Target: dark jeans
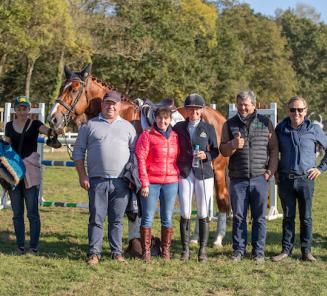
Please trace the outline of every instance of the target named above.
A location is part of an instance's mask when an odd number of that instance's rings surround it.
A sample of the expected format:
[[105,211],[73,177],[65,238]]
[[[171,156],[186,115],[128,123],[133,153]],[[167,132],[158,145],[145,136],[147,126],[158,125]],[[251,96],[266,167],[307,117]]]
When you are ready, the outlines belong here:
[[123,220],[124,215],[127,205],[130,191],[127,182],[121,178],[106,179],[104,178],[90,178],[89,201],[89,221],[88,230],[89,246],[88,255],[96,254],[100,257],[102,249],[103,237],[103,226],[106,216],[108,216],[108,238],[112,255],[120,255],[122,252],[122,242]]
[[252,255],[255,257],[260,256],[264,256],[264,252],[266,237],[266,219],[265,217],[267,208],[268,192],[268,183],[262,175],[251,179],[231,179],[230,184],[230,194],[233,213],[233,228],[232,232],[234,253],[238,253],[244,256],[246,251],[247,239],[247,220],[246,222],[248,208],[250,205],[252,220]]
[[178,189],[178,183],[172,183],[168,184],[149,184],[149,193],[148,197],[141,197],[142,214],[141,227],[151,228],[154,216],[156,212],[158,197],[160,201],[160,213],[161,223],[163,227],[168,228],[172,227],[172,216],[176,198]]
[[280,179],[278,187],[279,194],[283,211],[283,228],[282,247],[284,252],[291,254],[293,248],[295,236],[296,201],[298,201],[299,209],[301,251],[305,254],[311,252],[312,238],[312,200],[314,189],[314,181],[310,180],[306,177],[295,179],[289,179],[280,175]]
[[9,192],[10,197],[11,201],[11,205],[13,212],[13,221],[16,237],[16,242],[18,247],[24,247],[25,243],[25,235],[24,212],[24,200],[26,205],[27,211],[27,216],[29,221],[30,231],[30,248],[37,249],[39,244],[40,230],[41,226],[39,213],[38,209],[38,205],[39,187],[35,186],[27,189],[25,187],[24,180],[22,180],[15,188],[14,190]]

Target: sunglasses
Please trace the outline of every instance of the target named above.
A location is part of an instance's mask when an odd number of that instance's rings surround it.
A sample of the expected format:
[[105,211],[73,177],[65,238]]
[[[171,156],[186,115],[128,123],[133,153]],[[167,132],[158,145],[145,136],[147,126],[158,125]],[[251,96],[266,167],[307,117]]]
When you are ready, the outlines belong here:
[[301,114],[302,112],[303,114],[303,111],[307,108],[289,108],[289,110],[291,113],[295,113],[296,111]]

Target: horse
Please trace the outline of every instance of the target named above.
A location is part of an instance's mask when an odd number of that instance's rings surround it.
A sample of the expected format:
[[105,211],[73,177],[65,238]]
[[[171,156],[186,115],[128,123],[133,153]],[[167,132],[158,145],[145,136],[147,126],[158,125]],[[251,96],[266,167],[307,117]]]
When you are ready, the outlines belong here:
[[[91,63],[79,72],[73,72],[66,65],[64,68],[65,80],[61,89],[58,97],[48,116],[48,120],[52,128],[56,130],[61,130],[68,125],[70,121],[74,121],[78,127],[83,123],[92,118],[98,115],[101,109],[101,101],[105,93],[112,91],[117,89],[112,86],[91,75]],[[226,175],[228,159],[220,155],[213,161],[213,166],[215,178],[215,186],[217,203],[220,212],[225,213],[229,212],[230,208],[230,203]],[[138,105],[127,97],[122,96],[120,116],[133,124],[138,134],[142,131],[140,120],[140,109]],[[226,120],[221,113],[209,107],[205,107],[203,114],[203,119],[214,126],[217,135],[217,139],[221,139],[222,126]],[[185,117],[186,113],[184,107],[176,109]]]

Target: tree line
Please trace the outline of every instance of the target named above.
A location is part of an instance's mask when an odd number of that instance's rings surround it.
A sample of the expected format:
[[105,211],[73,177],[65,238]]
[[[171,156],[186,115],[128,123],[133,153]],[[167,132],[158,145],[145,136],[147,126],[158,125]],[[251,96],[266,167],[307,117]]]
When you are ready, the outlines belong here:
[[65,63],[72,69],[81,69],[85,63],[93,62],[93,75],[112,85],[130,98],[149,98],[154,101],[169,97],[174,98],[179,105],[187,94],[197,92],[203,95],[207,102],[216,103],[219,109],[226,114],[228,103],[234,102],[236,93],[243,88],[255,90],[259,104],[263,106],[276,101],[282,113],[286,101],[294,94],[303,95],[309,102],[311,111],[315,111],[326,117],[327,89],[327,25],[319,20],[319,15],[312,10],[292,9],[277,12],[275,17],[268,17],[254,12],[249,5],[230,0],[220,1],[188,0],[2,0],[0,4],[0,96],[1,104],[20,94],[29,95],[34,102],[45,102],[50,106],[57,96],[63,81],[63,67]]

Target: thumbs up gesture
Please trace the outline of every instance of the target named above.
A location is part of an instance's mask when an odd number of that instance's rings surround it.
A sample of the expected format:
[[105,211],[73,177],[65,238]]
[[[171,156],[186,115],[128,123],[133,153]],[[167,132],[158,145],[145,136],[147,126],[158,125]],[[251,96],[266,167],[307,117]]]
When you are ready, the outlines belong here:
[[242,149],[244,146],[244,138],[241,138],[241,134],[239,131],[234,135],[234,139],[232,141],[232,145],[234,149]]

